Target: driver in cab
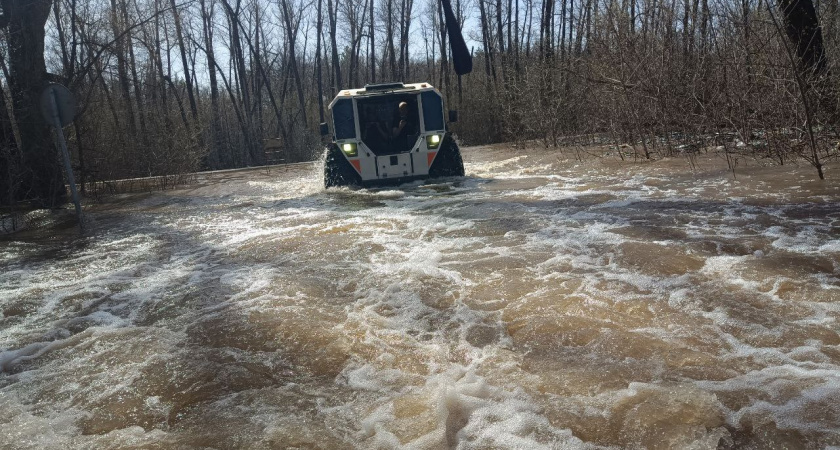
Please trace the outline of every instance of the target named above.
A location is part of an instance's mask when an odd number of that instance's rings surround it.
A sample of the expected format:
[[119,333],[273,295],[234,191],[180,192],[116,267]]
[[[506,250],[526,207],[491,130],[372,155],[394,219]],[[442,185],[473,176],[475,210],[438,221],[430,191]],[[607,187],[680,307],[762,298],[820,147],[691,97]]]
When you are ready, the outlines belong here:
[[398,110],[394,120],[394,125],[392,129],[392,136],[398,140],[406,140],[408,136],[414,132],[414,127],[410,120],[409,111],[409,105],[405,102],[401,102],[398,107]]

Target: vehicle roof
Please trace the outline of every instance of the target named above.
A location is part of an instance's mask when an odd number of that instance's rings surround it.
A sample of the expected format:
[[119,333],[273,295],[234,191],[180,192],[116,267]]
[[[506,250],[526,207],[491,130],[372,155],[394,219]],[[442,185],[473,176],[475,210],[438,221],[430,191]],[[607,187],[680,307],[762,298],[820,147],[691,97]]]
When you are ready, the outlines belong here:
[[329,105],[330,110],[338,100],[349,98],[359,98],[380,96],[398,93],[417,93],[425,91],[433,91],[437,90],[431,84],[423,82],[421,83],[386,83],[367,85],[363,88],[349,89],[341,90]]

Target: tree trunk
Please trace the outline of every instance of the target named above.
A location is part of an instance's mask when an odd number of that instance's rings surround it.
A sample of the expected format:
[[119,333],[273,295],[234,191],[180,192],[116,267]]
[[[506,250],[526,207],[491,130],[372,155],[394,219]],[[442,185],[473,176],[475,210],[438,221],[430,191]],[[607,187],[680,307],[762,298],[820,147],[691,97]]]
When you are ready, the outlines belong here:
[[253,122],[251,112],[252,103],[248,83],[249,73],[246,69],[243,48],[241,42],[239,19],[240,4],[238,0],[235,9],[229,4],[229,0],[221,0],[227,12],[231,39],[231,55],[242,105],[241,109],[244,121],[241,125],[243,130],[246,154],[246,164],[250,166],[254,164],[261,165],[265,157],[258,149],[258,143],[253,131]]
[[485,66],[485,74],[489,81],[491,77],[495,84],[496,76],[491,39],[489,20],[486,13],[486,9],[484,4],[484,0],[478,0],[479,4],[480,18],[482,37],[482,42],[485,55],[484,54]]
[[49,126],[42,118],[39,109],[40,92],[48,85],[44,55],[45,27],[51,8],[51,0],[33,0],[25,2],[10,0],[2,0],[2,25],[8,29],[8,42],[10,73],[10,87],[12,94],[13,106],[20,133],[24,166],[27,170],[21,186],[24,198],[32,201],[36,206],[45,208],[58,206],[66,201],[66,194],[56,149],[53,144]]
[[399,54],[397,67],[398,67],[397,77],[402,81],[406,81],[404,67],[405,67],[404,54],[404,46],[407,45],[404,39],[406,27],[406,13],[407,9],[406,5],[409,0],[401,0],[400,3],[399,30]]
[[[322,71],[321,45],[322,41],[322,0],[317,1],[316,43],[316,59],[315,63],[316,67],[316,76],[319,116],[319,123],[324,123],[325,120],[323,94]],[[376,76],[373,62],[371,62],[372,68],[372,77]],[[371,57],[373,58],[373,53]]]
[[328,0],[328,8],[329,28],[332,50],[332,61],[334,77],[335,81],[332,94],[336,95],[338,90],[342,89],[343,84],[341,75],[340,62],[338,53],[336,33],[337,31],[337,18],[338,0],[335,0],[335,10],[333,6],[333,0]]
[[387,42],[388,58],[390,70],[390,75],[391,81],[395,81],[397,79],[396,60],[396,51],[394,43],[394,31],[393,33],[394,26],[393,21],[394,17],[393,4],[394,0],[386,0],[387,22],[386,26],[387,34],[386,38]]
[[409,37],[411,22],[411,16],[413,8],[413,0],[405,0],[404,21],[403,33],[401,39],[401,46],[402,50],[401,54],[401,58],[404,62],[401,70],[404,80],[408,82],[410,75],[409,42]]
[[155,5],[156,10],[155,23],[155,54],[156,64],[158,72],[160,96],[159,109],[160,113],[163,117],[164,127],[167,136],[172,136],[172,124],[169,115],[167,114],[168,102],[168,89],[165,81],[167,77],[164,71],[161,38],[161,24],[157,13],[160,9],[162,0],[156,0]]
[[175,27],[176,35],[180,51],[185,78],[187,94],[193,121],[197,121],[198,119],[197,105],[193,89],[192,81],[186,54],[186,47],[184,41],[182,30],[180,15],[178,12],[175,0],[170,0]]
[[300,106],[300,110],[304,127],[308,126],[305,106],[305,99],[302,82],[299,73],[297,64],[295,48],[296,40],[296,36],[293,26],[292,28],[291,12],[289,8],[287,0],[281,0],[281,6],[286,27],[289,50],[289,62],[291,71],[296,83],[298,98]]
[[782,13],[786,33],[789,39],[794,46],[796,55],[800,62],[800,68],[807,77],[822,73],[828,65],[824,49],[822,32],[819,26],[818,18],[812,0],[776,0],[778,6]]
[[213,38],[213,27],[212,23],[213,5],[212,0],[209,9],[206,5],[205,0],[200,0],[206,58],[208,67],[208,74],[211,102],[211,124],[210,129],[212,144],[210,150],[210,160],[211,168],[228,168],[232,166],[228,156],[222,153],[224,147],[223,136],[221,132],[221,128],[219,94]]
[[122,23],[125,28],[125,49],[128,55],[128,67],[131,73],[131,82],[133,86],[134,96],[137,103],[137,116],[140,127],[140,139],[146,147],[147,131],[143,103],[143,99],[138,75],[135,55],[134,51],[131,31],[129,27],[130,19],[128,13],[128,0],[124,0],[121,4],[121,9]]
[[131,97],[126,56],[127,50],[126,37],[122,32],[127,26],[120,17],[119,12],[120,8],[117,4],[116,0],[111,0],[111,21],[112,31],[116,42],[115,43],[116,48],[115,55],[117,59],[117,70],[120,89],[128,117],[129,132],[132,137],[136,137],[137,133],[136,126],[136,117]]
[[[369,59],[370,69],[371,83],[376,83],[376,63],[375,58],[376,52],[375,48],[374,17],[374,0],[369,0],[369,11],[370,15],[369,20],[370,20],[369,27],[370,53],[370,61]],[[319,1],[319,9],[320,7],[320,0]],[[320,24],[319,26],[319,32],[320,30]],[[320,16],[319,19],[320,22]]]

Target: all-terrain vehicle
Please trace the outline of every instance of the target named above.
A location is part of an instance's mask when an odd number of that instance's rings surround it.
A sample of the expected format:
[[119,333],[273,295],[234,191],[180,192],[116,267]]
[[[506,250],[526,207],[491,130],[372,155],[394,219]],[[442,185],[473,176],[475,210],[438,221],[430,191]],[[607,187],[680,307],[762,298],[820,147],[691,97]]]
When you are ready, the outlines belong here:
[[[386,183],[397,183],[415,179],[464,175],[464,167],[459,148],[446,127],[442,97],[434,87],[427,83],[404,84],[400,83],[371,84],[359,89],[342,90],[329,105],[332,119],[332,128],[322,123],[322,134],[333,134],[325,152],[324,177],[325,187],[344,186],[367,186]],[[449,118],[451,122],[458,119],[453,110]]]

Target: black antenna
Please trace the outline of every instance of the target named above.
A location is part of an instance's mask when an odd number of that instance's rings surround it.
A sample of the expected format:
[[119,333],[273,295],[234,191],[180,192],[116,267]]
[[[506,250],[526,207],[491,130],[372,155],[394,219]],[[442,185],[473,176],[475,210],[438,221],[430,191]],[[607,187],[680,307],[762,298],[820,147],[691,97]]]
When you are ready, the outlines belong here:
[[468,50],[463,37],[461,29],[453,12],[450,0],[441,0],[442,5],[453,58],[453,63],[456,74],[463,75],[472,72],[472,58]]

